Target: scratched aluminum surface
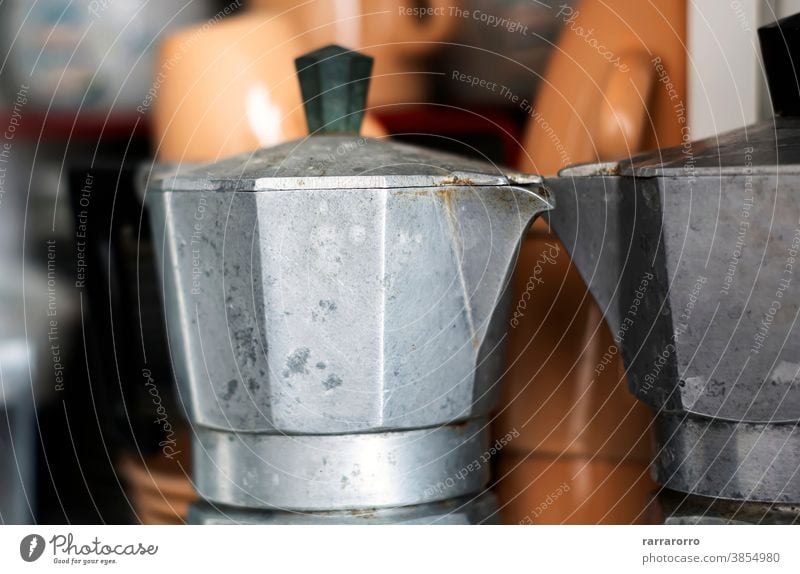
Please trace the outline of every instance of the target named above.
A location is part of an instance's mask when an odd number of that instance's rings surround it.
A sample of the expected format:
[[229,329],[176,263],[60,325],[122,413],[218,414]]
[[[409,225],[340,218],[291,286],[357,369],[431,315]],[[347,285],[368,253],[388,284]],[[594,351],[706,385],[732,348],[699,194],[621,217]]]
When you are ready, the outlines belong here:
[[664,414],[657,417],[655,424],[656,459],[652,467],[655,480],[666,487],[680,492],[723,499],[796,504],[800,503],[800,430],[795,424],[760,424],[731,422],[687,415]]
[[160,260],[171,351],[182,393],[195,423],[228,430],[329,434],[426,427],[458,421],[488,413],[497,400],[503,369],[509,281],[521,239],[535,214],[552,207],[538,177],[512,174],[482,163],[389,142],[337,137],[317,137],[187,170],[153,182],[147,195]]
[[[579,174],[572,169],[547,182],[561,207],[550,214],[550,220],[604,311],[625,358],[629,382],[637,397],[655,408],[738,421],[759,422],[798,422],[800,418],[800,282],[796,275],[800,261],[800,199],[795,178],[783,172],[784,166],[724,175],[705,174],[690,178],[677,174],[648,177],[610,176],[606,165],[594,175],[583,165]],[[747,157],[748,142],[740,142],[739,156]],[[726,154],[732,154],[732,143],[727,143]]]
[[651,469],[658,483],[678,492],[724,499],[798,504],[800,497],[797,423],[800,419],[800,285],[800,202],[797,179],[800,143],[797,119],[750,127],[718,138],[653,153],[621,163],[570,167],[546,182],[560,206],[548,218],[604,312],[625,361],[627,379],[633,394],[658,412],[655,420],[656,456]]
[[255,191],[276,190],[324,189],[400,188],[452,185],[482,185],[541,184],[541,176],[517,173],[487,162],[401,143],[388,139],[325,135],[291,141],[274,147],[264,148],[209,164],[196,165],[182,169],[155,182],[154,188],[168,191],[189,190]]
[[225,524],[284,525],[288,524],[309,525],[375,525],[392,524],[415,525],[455,525],[500,524],[500,515],[495,495],[488,491],[479,495],[453,499],[443,502],[393,508],[320,512],[282,512],[263,510],[255,510],[205,503],[196,504],[190,508],[188,520],[189,524]]
[[324,511],[338,509],[363,509],[407,506],[445,500],[480,492],[489,480],[488,456],[490,427],[487,419],[478,418],[462,423],[421,429],[334,435],[281,435],[261,433],[235,433],[198,428],[192,462],[197,492],[206,500],[239,507],[304,511]]

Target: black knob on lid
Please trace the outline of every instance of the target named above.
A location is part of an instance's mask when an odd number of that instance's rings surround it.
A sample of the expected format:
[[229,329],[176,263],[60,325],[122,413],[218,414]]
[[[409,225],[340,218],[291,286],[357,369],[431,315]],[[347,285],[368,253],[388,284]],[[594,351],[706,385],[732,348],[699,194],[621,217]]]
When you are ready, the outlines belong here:
[[311,134],[329,133],[358,135],[365,112],[368,87],[374,58],[336,45],[330,45],[298,57],[295,62],[300,84],[308,127]]
[[775,113],[784,116],[795,116],[800,115],[800,61],[800,13],[759,28],[758,33],[772,103]]

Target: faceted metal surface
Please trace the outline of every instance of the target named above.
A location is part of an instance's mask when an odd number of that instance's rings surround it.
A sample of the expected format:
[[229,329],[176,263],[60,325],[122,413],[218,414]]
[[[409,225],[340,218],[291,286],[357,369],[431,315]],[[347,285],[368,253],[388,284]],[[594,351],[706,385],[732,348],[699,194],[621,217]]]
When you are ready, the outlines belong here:
[[[785,175],[800,173],[800,117],[775,117],[769,120],[699,141],[689,142],[682,146],[656,150],[619,163],[618,170],[621,175],[635,175],[643,177],[664,176],[682,176],[687,178],[695,176],[717,176],[774,175],[779,171]],[[752,148],[748,155],[744,153],[745,148]]]
[[561,206],[549,218],[607,316],[613,335],[624,333],[621,345],[626,361],[629,381],[636,396],[653,407],[738,421],[759,422],[800,422],[800,329],[796,320],[800,309],[800,280],[791,280],[794,257],[800,255],[800,199],[793,179],[784,174],[782,165],[772,175],[704,176],[691,180],[680,177],[629,177],[602,175],[548,180]]
[[573,166],[547,182],[560,207],[549,215],[551,223],[604,312],[624,358],[628,380],[634,395],[657,410],[658,453],[653,469],[656,480],[675,491],[733,500],[796,503],[800,500],[800,463],[797,424],[800,419],[800,283],[795,276],[800,250],[800,197],[796,192],[800,145],[800,124],[794,119],[778,119],[773,123],[750,127],[719,138],[656,152],[623,163]]
[[[475,164],[455,157],[422,154],[414,160],[424,176],[414,174],[411,151],[394,158],[395,144],[371,143],[370,151],[348,156],[348,161],[370,166],[375,177],[398,182],[438,181],[438,185],[422,187],[358,188],[364,176],[336,161],[327,173],[345,187],[318,190],[318,179],[263,167],[271,152],[250,169],[249,155],[163,180],[150,189],[148,199],[162,270],[170,344],[178,379],[194,422],[217,429],[330,434],[437,426],[485,414],[494,406],[503,369],[509,279],[522,237],[534,215],[551,207],[541,188],[506,185],[472,185],[472,180],[452,179],[452,169]],[[343,138],[314,138],[307,145],[293,143],[274,153],[280,158],[289,148],[317,159],[322,140],[334,151]],[[285,162],[312,175],[322,173],[313,161]],[[445,157],[444,167],[434,167],[433,160]],[[285,190],[286,181],[293,181],[299,189]],[[498,172],[496,182],[508,182],[507,176]],[[487,181],[488,174],[475,173],[476,180]]]
[[489,467],[481,458],[488,446],[489,428],[487,419],[478,419],[455,425],[399,432],[359,433],[340,435],[275,435],[255,433],[230,433],[198,428],[193,450],[193,464],[197,492],[207,500],[239,507],[286,509],[309,511],[404,506],[439,501],[479,492],[487,483]]
[[172,191],[243,191],[388,188],[485,186],[524,185],[542,185],[542,178],[536,175],[516,173],[488,163],[461,156],[420,148],[391,140],[329,135],[292,141],[276,146],[206,164],[160,168],[158,175],[151,184],[151,190]]
[[199,501],[190,508],[188,520],[189,524],[227,524],[286,525],[459,525],[494,524],[499,523],[499,513],[496,498],[492,493],[487,492],[475,497],[468,497],[428,504],[394,508],[370,509],[359,511],[339,511],[310,513],[262,511],[215,505]]
[[[320,511],[422,505],[478,493],[486,485],[488,466],[482,463],[488,432],[485,417],[496,403],[504,367],[510,279],[522,237],[536,214],[553,206],[538,177],[507,172],[480,162],[385,141],[329,136],[305,139],[208,165],[157,170],[146,195],[160,264],[170,348],[177,379],[194,428],[194,474],[199,493],[208,500],[242,508]],[[442,508],[404,515],[403,521],[442,519]],[[390,511],[376,511],[380,521],[398,521]],[[460,522],[471,514],[457,513]]]
[[738,423],[691,416],[666,414],[657,416],[655,426],[656,450],[657,458],[653,467],[656,481],[668,488],[681,492],[725,499],[799,504],[800,497],[800,428],[793,424],[766,424]]
[[800,506],[788,504],[732,501],[680,493],[664,489],[658,494],[658,505],[663,516],[663,522],[668,525],[721,524],[797,524],[800,516]]
[[615,177],[606,177],[608,169],[616,169],[616,164],[609,166],[592,164],[571,167],[561,171],[560,177],[549,179],[547,185],[558,200],[558,208],[544,215],[569,252],[575,266],[590,289],[613,333],[617,333],[619,327],[621,275],[626,262],[631,256],[631,250],[636,253],[635,246],[631,244],[630,231],[622,225],[620,179]]

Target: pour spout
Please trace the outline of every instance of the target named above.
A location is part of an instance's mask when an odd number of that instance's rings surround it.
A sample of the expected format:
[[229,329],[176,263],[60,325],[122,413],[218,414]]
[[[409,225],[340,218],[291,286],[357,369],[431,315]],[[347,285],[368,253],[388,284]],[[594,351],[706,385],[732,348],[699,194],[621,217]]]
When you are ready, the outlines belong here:
[[612,332],[616,334],[620,325],[619,299],[625,253],[630,244],[625,239],[626,232],[621,214],[622,193],[619,176],[613,175],[617,168],[616,164],[594,164],[569,167],[561,171],[558,177],[547,179],[546,184],[558,201],[558,208],[547,214],[550,225],[565,247],[577,269],[601,309]]

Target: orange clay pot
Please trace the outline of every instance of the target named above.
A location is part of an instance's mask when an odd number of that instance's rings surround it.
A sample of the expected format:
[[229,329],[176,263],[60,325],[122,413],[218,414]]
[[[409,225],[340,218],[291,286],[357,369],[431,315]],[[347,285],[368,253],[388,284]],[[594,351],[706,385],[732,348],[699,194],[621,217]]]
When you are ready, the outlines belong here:
[[[152,102],[155,146],[158,160],[172,162],[195,162],[208,161],[273,145],[307,135],[307,129],[294,62],[295,58],[326,43],[321,40],[299,34],[293,22],[262,10],[235,15],[210,25],[204,24],[181,31],[167,38],[161,46]],[[367,136],[383,135],[384,131],[368,112],[362,131]]]
[[[426,102],[428,78],[424,57],[439,48],[452,34],[460,19],[452,15],[459,6],[461,1],[445,0],[428,0],[423,3],[406,0],[316,0],[305,3],[288,0],[252,0],[249,5],[255,8],[268,10],[300,31],[302,42],[312,46],[334,43],[362,51],[375,58],[368,103],[370,107],[405,103]],[[415,16],[411,11],[422,7],[431,12],[429,16]]]
[[[126,484],[135,515],[136,520],[143,524],[181,524],[185,522],[189,506],[196,498],[189,475],[190,469],[189,454],[185,450],[179,459],[168,459],[159,453],[143,459],[132,453],[124,454],[117,464],[118,472]],[[189,443],[187,436],[182,433],[178,440],[182,446]]]

